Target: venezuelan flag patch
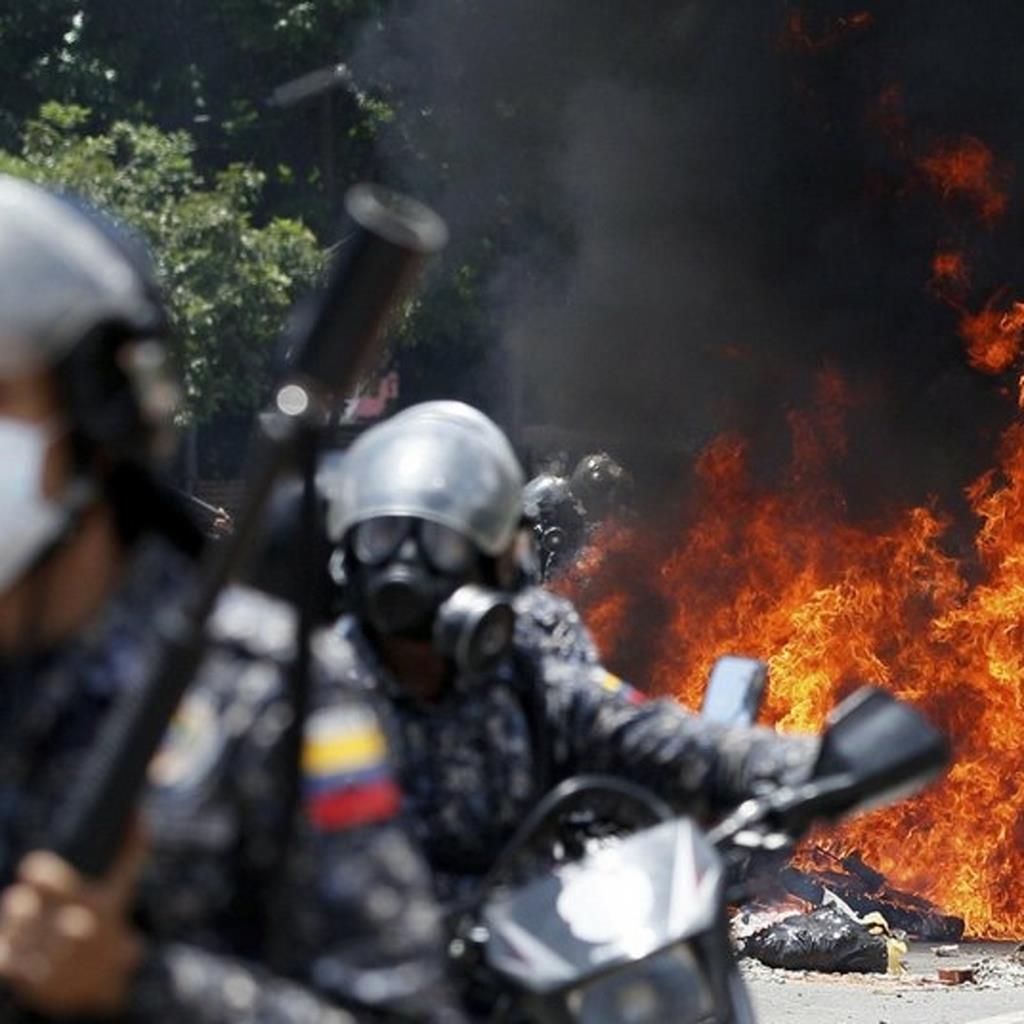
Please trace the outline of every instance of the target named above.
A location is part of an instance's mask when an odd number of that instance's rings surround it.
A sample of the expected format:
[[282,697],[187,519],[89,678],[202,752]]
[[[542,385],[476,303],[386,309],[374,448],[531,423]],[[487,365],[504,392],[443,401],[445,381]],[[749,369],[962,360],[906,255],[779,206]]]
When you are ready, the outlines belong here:
[[374,716],[365,710],[348,707],[320,711],[311,716],[307,725],[303,754],[303,784],[306,807],[312,823],[321,831],[336,831],[393,817],[399,809],[400,794],[387,761],[386,741]]
[[643,703],[646,699],[645,695],[614,674],[602,669],[599,674],[599,679],[601,687],[608,692],[616,694],[633,704]]

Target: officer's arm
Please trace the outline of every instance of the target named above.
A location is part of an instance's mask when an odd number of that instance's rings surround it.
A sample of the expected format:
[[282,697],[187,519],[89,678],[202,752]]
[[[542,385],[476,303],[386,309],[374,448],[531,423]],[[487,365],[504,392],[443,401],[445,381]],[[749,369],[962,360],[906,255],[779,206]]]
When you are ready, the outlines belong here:
[[[225,909],[170,930],[183,943],[152,946],[132,992],[132,1019],[157,1024],[187,1020],[195,1024],[225,1024],[238,1021],[272,1022],[425,1021],[449,1023],[461,1020],[446,993],[440,931],[426,869],[398,819],[398,798],[375,717],[364,704],[340,704],[311,716],[304,759],[303,804],[295,826],[287,877],[281,879],[274,851],[280,837],[287,716],[276,701],[248,723],[229,764],[210,774],[209,800],[222,804],[216,788],[226,780],[235,793],[227,806],[241,817],[231,876],[252,879],[250,929],[266,935],[229,935],[237,920],[224,927]],[[260,964],[199,948],[208,933],[221,945],[227,933],[233,944],[246,945],[260,958]],[[201,873],[210,856],[199,838],[190,870]],[[202,823],[202,806],[192,806],[189,819]],[[194,791],[204,800],[204,780],[196,780]],[[180,848],[172,860],[181,861],[189,852]]]
[[[393,890],[381,877],[389,870],[396,877],[409,869],[402,863],[401,838],[383,827],[364,830],[363,849],[368,857],[381,856],[386,866],[369,876],[343,877],[345,857],[335,867],[320,890],[329,902],[317,906],[314,896],[294,895],[304,903],[287,909],[310,914],[315,920],[303,939],[323,938],[326,944],[315,951],[292,934],[291,964],[274,969],[190,943],[151,943],[132,990],[126,1021],[150,1024],[234,1024],[244,1021],[260,1024],[382,1024],[397,1020],[457,1024],[462,1020],[453,1008],[441,977],[435,921],[424,899],[418,904],[407,874]],[[367,885],[358,901],[330,899],[331,884],[347,889],[362,883]],[[409,929],[402,935],[378,932],[367,916],[391,917],[395,926]],[[376,903],[370,915],[364,907],[369,899]],[[282,938],[291,932],[282,921]],[[325,864],[320,866],[329,875],[332,867]]]
[[602,661],[594,638],[571,602],[541,587],[530,587],[517,596],[515,604],[517,615],[516,629],[518,645],[546,657],[552,657],[569,662],[596,665]]
[[185,1021],[195,1024],[235,1024],[246,1021],[268,1024],[287,1021],[296,1024],[351,1024],[372,1018],[354,1016],[299,984],[274,975],[252,964],[231,959],[188,944],[154,944],[150,947],[134,985],[128,1010],[122,1019],[133,1024],[168,1024]]
[[560,774],[609,773],[624,776],[652,788],[682,810],[701,815],[722,812],[767,788],[806,777],[817,753],[817,739],[804,736],[784,736],[764,728],[732,729],[708,723],[668,699],[648,700],[627,684],[600,668],[582,668],[546,658],[542,669],[549,726],[555,739],[554,756]]

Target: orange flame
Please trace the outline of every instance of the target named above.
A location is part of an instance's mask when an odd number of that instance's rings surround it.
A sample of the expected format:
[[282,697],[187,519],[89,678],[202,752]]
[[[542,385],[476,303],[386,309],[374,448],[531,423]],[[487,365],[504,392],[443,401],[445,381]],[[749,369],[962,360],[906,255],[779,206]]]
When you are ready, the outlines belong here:
[[[948,525],[933,507],[911,507],[877,530],[849,523],[830,469],[842,444],[842,385],[830,377],[813,412],[790,417],[795,450],[786,481],[773,491],[758,491],[750,476],[745,442],[733,436],[721,436],[704,451],[695,469],[697,500],[670,550],[621,528],[603,541],[603,557],[571,588],[607,652],[639,621],[652,594],[669,610],[669,621],[657,637],[652,688],[697,707],[713,659],[730,651],[765,658],[772,672],[765,717],[784,729],[818,730],[828,710],[859,681],[873,681],[920,705],[955,740],[956,764],[946,781],[920,798],[845,826],[827,842],[837,851],[859,850],[897,886],[919,893],[966,920],[970,935],[1008,938],[1024,934],[1024,646],[1024,425],[1012,427],[1004,439],[998,466],[969,487],[966,493],[980,524],[975,546],[983,577],[978,581],[942,547]],[[640,584],[623,584],[622,565],[628,566]]]
[[965,136],[956,140],[944,140],[918,161],[918,165],[928,182],[946,200],[961,198],[976,207],[978,214],[984,222],[993,223],[1005,214],[1008,204],[1005,169],[998,167],[991,149],[975,136]]
[[996,309],[999,298],[998,292],[977,314],[964,313],[960,320],[959,331],[967,346],[968,355],[971,366],[985,373],[998,374],[1009,370],[1020,356],[1024,345],[1024,303],[1014,302],[1008,311]]
[[933,294],[948,301],[967,292],[970,286],[970,271],[963,253],[955,250],[940,250],[934,255],[931,268],[932,272],[929,287]]
[[782,37],[783,45],[790,49],[807,53],[818,53],[834,47],[852,35],[859,34],[874,25],[874,16],[868,11],[861,11],[831,19],[814,18],[810,13],[795,7],[789,12]]

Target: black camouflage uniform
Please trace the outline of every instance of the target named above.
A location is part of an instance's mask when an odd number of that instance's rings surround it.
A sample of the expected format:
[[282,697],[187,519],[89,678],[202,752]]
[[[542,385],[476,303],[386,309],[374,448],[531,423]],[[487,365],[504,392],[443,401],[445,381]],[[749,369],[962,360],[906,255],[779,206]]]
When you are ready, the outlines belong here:
[[[341,759],[307,769],[304,784],[310,794],[296,823],[285,882],[274,877],[285,819],[283,741],[290,715],[282,681],[293,639],[289,609],[249,590],[227,594],[214,620],[214,645],[154,767],[154,783],[145,812],[153,853],[140,898],[140,920],[149,937],[146,957],[130,994],[126,1022],[224,1024],[228,1022],[345,1024],[354,1020],[452,1020],[440,975],[438,927],[423,865],[396,819],[396,792],[382,754],[382,737],[368,701],[339,689],[322,670],[314,681],[309,732],[325,724],[328,752],[340,743]],[[63,648],[4,669],[4,739],[0,747],[0,869],[5,886],[24,852],[46,845],[48,824],[114,699],[143,676],[154,652],[152,621],[180,593],[189,567],[167,544],[152,540],[135,552],[123,585],[93,624]],[[317,642],[320,669],[337,659],[329,637]],[[286,899],[272,902],[280,884],[286,885]]]
[[483,677],[459,676],[438,703],[424,704],[409,695],[378,660],[358,622],[349,616],[337,625],[346,675],[352,682],[387,696],[391,742],[417,836],[434,871],[439,898],[446,903],[470,895],[476,881],[487,871],[533,804],[556,783],[579,773],[609,773],[649,786],[681,811],[703,816],[729,809],[764,786],[807,770],[817,750],[814,739],[779,736],[768,729],[731,731],[697,719],[671,700],[645,700],[639,692],[601,668],[593,642],[571,604],[540,588],[530,588],[516,598],[517,634],[514,652]]

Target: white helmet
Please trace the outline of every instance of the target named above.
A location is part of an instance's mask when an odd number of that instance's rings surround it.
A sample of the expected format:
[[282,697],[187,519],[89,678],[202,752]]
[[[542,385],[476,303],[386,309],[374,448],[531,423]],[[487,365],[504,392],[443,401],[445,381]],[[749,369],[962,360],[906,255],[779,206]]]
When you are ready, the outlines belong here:
[[0,174],[0,374],[17,375],[58,363],[92,328],[107,323],[124,328],[130,335],[143,336],[160,331],[165,318],[140,253],[127,254],[123,239],[117,242],[109,228],[73,202],[21,179]]

